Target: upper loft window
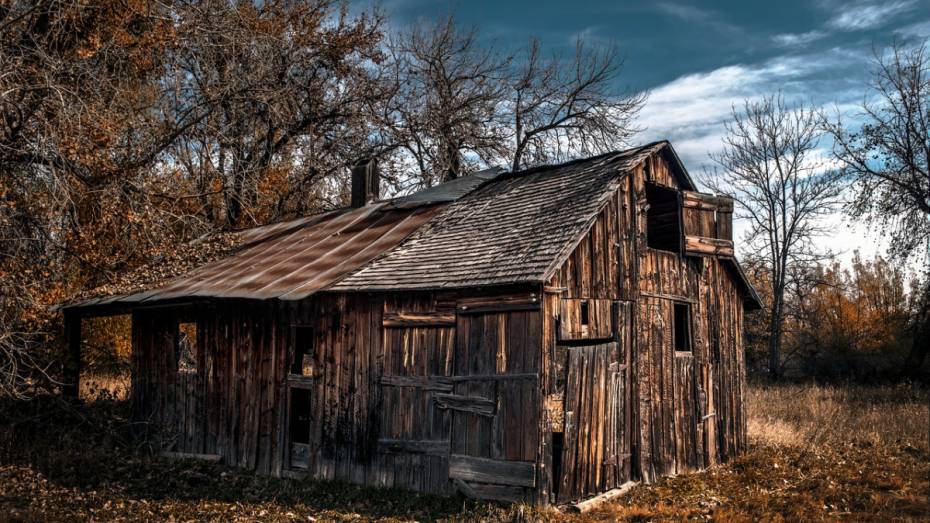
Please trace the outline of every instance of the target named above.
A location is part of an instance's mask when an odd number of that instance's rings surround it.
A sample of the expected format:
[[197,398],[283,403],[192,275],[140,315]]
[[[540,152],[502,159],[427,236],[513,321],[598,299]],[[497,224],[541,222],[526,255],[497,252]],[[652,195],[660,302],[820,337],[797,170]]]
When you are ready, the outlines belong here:
[[682,239],[680,223],[680,209],[678,192],[673,189],[663,187],[650,183],[646,183],[646,196],[648,205],[646,235],[648,247],[655,249],[673,252],[680,252]]
[[312,327],[295,325],[293,328],[294,357],[291,367],[291,374],[309,376],[313,376],[314,352],[314,339]]
[[676,352],[692,353],[692,330],[690,305],[685,303],[674,303],[674,347]]
[[176,348],[177,354],[177,373],[193,374],[197,372],[197,359],[198,345],[197,322],[183,322],[178,324],[177,344]]

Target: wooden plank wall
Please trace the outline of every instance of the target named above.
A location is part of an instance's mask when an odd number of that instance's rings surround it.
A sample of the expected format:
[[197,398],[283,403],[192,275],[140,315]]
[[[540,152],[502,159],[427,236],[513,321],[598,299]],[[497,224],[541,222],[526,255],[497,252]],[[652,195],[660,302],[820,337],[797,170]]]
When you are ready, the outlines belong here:
[[388,296],[385,301],[383,368],[380,391],[382,398],[379,410],[382,414],[377,454],[373,466],[377,471],[373,484],[381,486],[394,486],[435,493],[449,493],[448,471],[452,413],[448,410],[435,407],[436,396],[452,392],[452,365],[455,347],[454,302],[438,302],[433,295],[412,295],[408,296]]
[[[326,294],[292,304],[237,303],[199,308],[137,312],[134,317],[134,404],[137,419],[151,420],[168,436],[167,448],[176,452],[220,455],[225,463],[276,475],[291,469],[314,477],[445,494],[457,489],[475,497],[534,502],[539,484],[537,461],[543,446],[539,436],[542,319],[538,286],[529,291],[488,296],[445,293],[411,293],[400,295]],[[178,372],[176,346],[178,321],[198,322],[197,373]],[[295,326],[312,329],[312,375],[289,375],[294,354]],[[288,420],[299,415],[309,419],[307,442],[291,445]],[[309,402],[302,413],[290,400],[292,390],[309,391]]]
[[[633,402],[628,410],[634,435],[631,451],[635,477],[651,481],[662,475],[689,471],[727,459],[745,448],[745,417],[741,400],[745,379],[742,348],[742,306],[733,278],[715,256],[696,257],[646,248],[645,236],[645,182],[678,189],[677,181],[665,159],[656,155],[637,168],[600,213],[590,230],[546,285],[543,350],[550,366],[544,372],[545,415],[550,418],[549,430],[556,431],[565,426],[566,352],[558,340],[584,337],[562,322],[575,323],[580,300],[624,300],[633,308],[632,376],[631,385]],[[692,352],[676,353],[673,346],[673,303],[689,304],[692,318]],[[711,219],[712,212],[707,216],[691,215],[686,228],[730,239],[729,214]]]
[[[295,467],[314,477],[443,493],[457,490],[476,497],[549,503],[559,478],[552,477],[553,434],[565,429],[564,404],[570,350],[601,342],[621,329],[629,346],[621,360],[608,362],[628,369],[619,380],[601,379],[600,389],[621,391],[632,399],[623,408],[623,424],[603,428],[621,434],[628,453],[614,480],[644,479],[705,466],[731,457],[745,447],[745,416],[741,395],[746,385],[742,348],[742,307],[733,278],[716,258],[684,256],[645,248],[643,204],[645,180],[674,188],[676,182],[663,158],[653,157],[629,175],[546,285],[495,290],[394,294],[322,294],[295,304],[228,302],[206,307],[133,313],[133,404],[136,417],[167,428],[174,451],[222,455],[224,462],[275,475],[292,468],[288,425],[290,389],[309,390],[309,444],[295,447]],[[174,346],[178,320],[198,319],[197,373],[178,374]],[[674,300],[691,305],[694,338],[692,354],[675,354],[671,343]],[[289,377],[296,324],[313,329],[313,376]],[[592,468],[574,467],[584,475],[568,479],[586,494],[609,487]],[[589,304],[589,328],[578,327],[581,303]],[[622,326],[615,323],[621,309],[629,320]]]
[[497,499],[535,501],[537,456],[540,452],[540,385],[539,374],[541,354],[542,316],[537,302],[534,310],[521,310],[459,314],[456,329],[456,351],[454,367],[454,394],[463,397],[482,398],[494,403],[495,416],[489,416],[463,409],[453,411],[451,451],[453,456],[490,459],[499,462],[521,463],[532,468],[534,477],[531,485],[513,484],[504,477],[499,477],[495,488],[471,482],[466,487],[488,491]]
[[[165,439],[166,448],[177,452],[221,455],[225,462],[266,473],[280,470],[282,393],[284,350],[276,320],[267,306],[239,305],[213,306],[197,315],[189,310],[136,311],[133,315],[133,386],[132,393],[133,415],[136,420],[153,422],[149,425],[157,429]],[[177,373],[176,335],[178,321],[197,321],[196,373]]]

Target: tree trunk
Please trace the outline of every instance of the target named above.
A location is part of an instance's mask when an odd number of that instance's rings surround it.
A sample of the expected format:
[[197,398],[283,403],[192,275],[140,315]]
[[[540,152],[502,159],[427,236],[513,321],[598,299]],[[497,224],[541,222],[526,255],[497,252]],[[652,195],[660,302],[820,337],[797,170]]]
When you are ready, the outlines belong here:
[[914,324],[912,346],[910,351],[904,363],[903,374],[910,376],[916,376],[920,371],[930,351],[930,281],[928,281],[923,290],[921,299],[914,317]]
[[772,380],[778,380],[780,376],[780,353],[782,338],[782,327],[783,289],[775,289],[773,300],[773,304],[769,322],[769,375]]

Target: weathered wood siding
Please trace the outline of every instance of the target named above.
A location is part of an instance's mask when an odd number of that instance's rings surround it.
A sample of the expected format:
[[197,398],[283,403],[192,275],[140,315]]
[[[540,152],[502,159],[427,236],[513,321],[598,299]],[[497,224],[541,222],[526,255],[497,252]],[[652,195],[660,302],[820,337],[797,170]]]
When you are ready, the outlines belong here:
[[[324,294],[297,303],[257,302],[134,313],[134,414],[162,429],[168,449],[182,453],[219,454],[225,463],[274,474],[290,471],[321,478],[447,494],[457,490],[482,498],[536,502],[539,446],[539,398],[542,325],[541,302],[536,286],[493,293]],[[197,373],[178,372],[177,335],[179,322],[196,322],[198,329]],[[307,374],[292,374],[297,328],[312,331],[312,362],[301,364]],[[289,422],[299,416],[309,421],[307,432],[294,442]],[[309,395],[309,403],[291,401],[294,390]]]
[[[741,397],[745,384],[742,338],[742,301],[732,276],[713,252],[701,252],[701,256],[651,249],[646,246],[646,182],[681,190],[665,159],[655,155],[636,168],[603,209],[585,235],[546,285],[544,352],[551,363],[544,386],[545,414],[550,420],[547,429],[555,433],[566,431],[559,478],[552,478],[562,489],[558,498],[563,501],[610,488],[588,479],[597,474],[595,461],[585,462],[574,457],[580,447],[570,438],[577,405],[572,389],[580,378],[571,365],[573,350],[588,351],[605,332],[599,313],[605,303],[623,304],[631,310],[630,395],[623,415],[630,435],[628,465],[633,466],[627,477],[652,481],[660,476],[694,470],[728,459],[745,447],[745,418]],[[704,201],[697,193],[685,193],[689,202],[682,215],[684,233],[695,237],[731,239],[730,213],[732,209],[723,198]],[[677,353],[673,344],[674,303],[687,305],[690,311],[691,351]],[[590,375],[595,405],[608,404],[612,389]],[[579,304],[588,302],[587,326],[580,325]],[[612,319],[615,329],[618,321],[615,308]],[[559,455],[547,458],[559,463]],[[588,337],[592,345],[583,345]]]
[[[279,322],[269,306],[230,304],[212,306],[207,309],[162,309],[133,312],[133,347],[132,400],[134,416],[137,420],[148,421],[167,439],[167,447],[178,452],[221,455],[225,462],[267,473],[280,470],[282,449],[283,370],[286,353]],[[178,372],[176,339],[179,322],[197,322],[196,372],[186,373]]]
[[[583,498],[636,479],[652,480],[661,475],[697,469],[729,458],[745,447],[745,416],[741,399],[745,381],[742,340],[742,304],[736,283],[716,251],[698,256],[646,248],[646,183],[679,189],[663,157],[653,155],[622,181],[546,283],[470,290],[397,293],[321,293],[299,302],[217,300],[213,305],[139,310],[133,314],[133,404],[135,417],[163,428],[171,451],[220,455],[225,463],[273,474],[291,473],[443,494],[459,491],[473,497],[544,504]],[[712,230],[718,239],[731,234],[723,200],[712,214],[684,214],[682,230],[704,239]],[[177,335],[179,322],[197,322],[196,372],[178,372]],[[676,352],[673,325],[682,310],[687,310],[691,344]],[[295,361],[298,340],[310,349],[307,360]],[[700,196],[693,211],[704,213]]]

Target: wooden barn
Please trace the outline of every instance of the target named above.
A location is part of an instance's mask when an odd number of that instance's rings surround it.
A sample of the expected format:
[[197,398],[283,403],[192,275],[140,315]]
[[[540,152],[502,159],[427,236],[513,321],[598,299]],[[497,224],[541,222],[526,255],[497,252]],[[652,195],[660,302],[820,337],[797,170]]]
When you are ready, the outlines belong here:
[[217,455],[224,463],[274,475],[338,478],[361,484],[399,487],[425,492],[547,504],[580,500],[631,481],[645,481],[726,461],[746,447],[742,314],[760,304],[733,255],[731,199],[699,193],[670,144],[664,141],[624,151],[511,173],[496,169],[478,172],[406,197],[379,201],[377,166],[370,161],[353,168],[353,207],[240,232],[229,253],[175,278],[116,295],[96,297],[65,306],[75,374],[80,370],[81,318],[132,313],[132,400],[134,416],[161,429],[170,452]]

